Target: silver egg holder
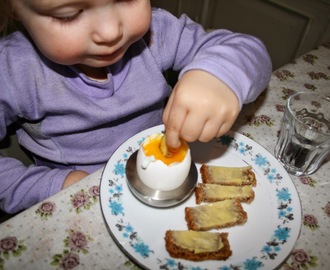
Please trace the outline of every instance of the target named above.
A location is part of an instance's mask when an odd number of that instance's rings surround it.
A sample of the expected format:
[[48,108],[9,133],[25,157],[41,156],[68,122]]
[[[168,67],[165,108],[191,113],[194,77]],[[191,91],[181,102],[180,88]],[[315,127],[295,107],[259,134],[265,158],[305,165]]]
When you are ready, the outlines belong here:
[[128,186],[133,195],[142,202],[150,206],[161,208],[165,208],[177,205],[181,203],[187,199],[191,195],[194,190],[198,180],[198,174],[197,169],[195,163],[191,160],[191,165],[189,173],[186,179],[182,185],[176,189],[167,191],[157,190],[152,189],[147,186],[142,182],[137,173],[136,167],[136,163],[137,151],[135,151],[130,157],[127,162],[126,167],[126,174]]

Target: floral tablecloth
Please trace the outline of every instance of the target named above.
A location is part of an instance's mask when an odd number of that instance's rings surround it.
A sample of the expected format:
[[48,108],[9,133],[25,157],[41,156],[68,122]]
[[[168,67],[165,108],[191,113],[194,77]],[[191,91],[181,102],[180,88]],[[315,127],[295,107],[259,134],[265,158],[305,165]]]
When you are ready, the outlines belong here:
[[[109,234],[100,208],[99,188],[102,171],[101,169],[76,184],[4,222],[0,226],[0,269],[135,269],[139,269],[118,247]],[[244,106],[240,116],[232,129],[254,140],[272,153],[276,142],[286,101],[291,94],[302,91],[309,92],[317,92],[324,95],[330,96],[330,43],[327,43],[273,72],[269,87],[254,103]],[[291,253],[279,269],[329,269],[330,261],[330,156],[317,172],[309,176],[297,177],[291,177],[298,191],[302,206],[302,226],[300,235]],[[258,269],[259,265],[254,268],[250,266],[241,269]]]

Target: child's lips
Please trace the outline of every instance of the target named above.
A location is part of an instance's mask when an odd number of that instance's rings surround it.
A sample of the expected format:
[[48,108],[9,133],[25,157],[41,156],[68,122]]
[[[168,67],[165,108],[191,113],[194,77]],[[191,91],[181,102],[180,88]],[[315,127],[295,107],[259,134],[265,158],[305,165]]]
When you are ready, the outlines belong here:
[[122,49],[123,48],[119,48],[119,49],[115,51],[112,53],[108,54],[96,55],[95,58],[101,60],[107,61],[108,60],[113,60],[115,58],[121,53]]

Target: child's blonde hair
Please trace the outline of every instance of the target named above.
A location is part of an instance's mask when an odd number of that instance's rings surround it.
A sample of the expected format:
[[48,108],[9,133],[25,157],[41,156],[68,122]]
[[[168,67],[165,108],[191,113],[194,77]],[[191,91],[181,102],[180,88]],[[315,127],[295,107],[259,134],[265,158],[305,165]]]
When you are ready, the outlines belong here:
[[7,34],[16,29],[15,18],[13,9],[10,0],[0,0],[0,36],[3,36]]

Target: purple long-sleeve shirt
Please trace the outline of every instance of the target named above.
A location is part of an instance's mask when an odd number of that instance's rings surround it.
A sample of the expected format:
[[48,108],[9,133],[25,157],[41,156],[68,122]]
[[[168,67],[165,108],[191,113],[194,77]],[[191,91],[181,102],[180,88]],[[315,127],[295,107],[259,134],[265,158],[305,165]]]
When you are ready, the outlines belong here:
[[222,30],[206,33],[201,26],[193,22],[186,16],[176,18],[167,12],[159,9],[153,9],[150,40],[145,38],[138,41],[130,47],[122,60],[111,66],[107,67],[108,79],[103,82],[93,81],[71,66],[58,65],[45,58],[36,48],[28,37],[20,32],[16,32],[0,41],[0,141],[6,136],[6,127],[15,122],[20,126],[17,132],[19,143],[31,152],[35,158],[36,165],[25,167],[20,161],[0,156],[0,208],[12,213],[28,207],[61,190],[65,177],[73,170],[84,170],[90,173],[102,167],[120,144],[141,130],[160,124],[165,99],[170,95],[170,89],[162,73],[171,68],[181,71],[180,75],[191,69],[199,69],[207,71],[224,81],[236,94],[241,104],[252,102],[265,88],[269,82],[271,71],[271,64],[268,53],[261,42],[253,37]]

